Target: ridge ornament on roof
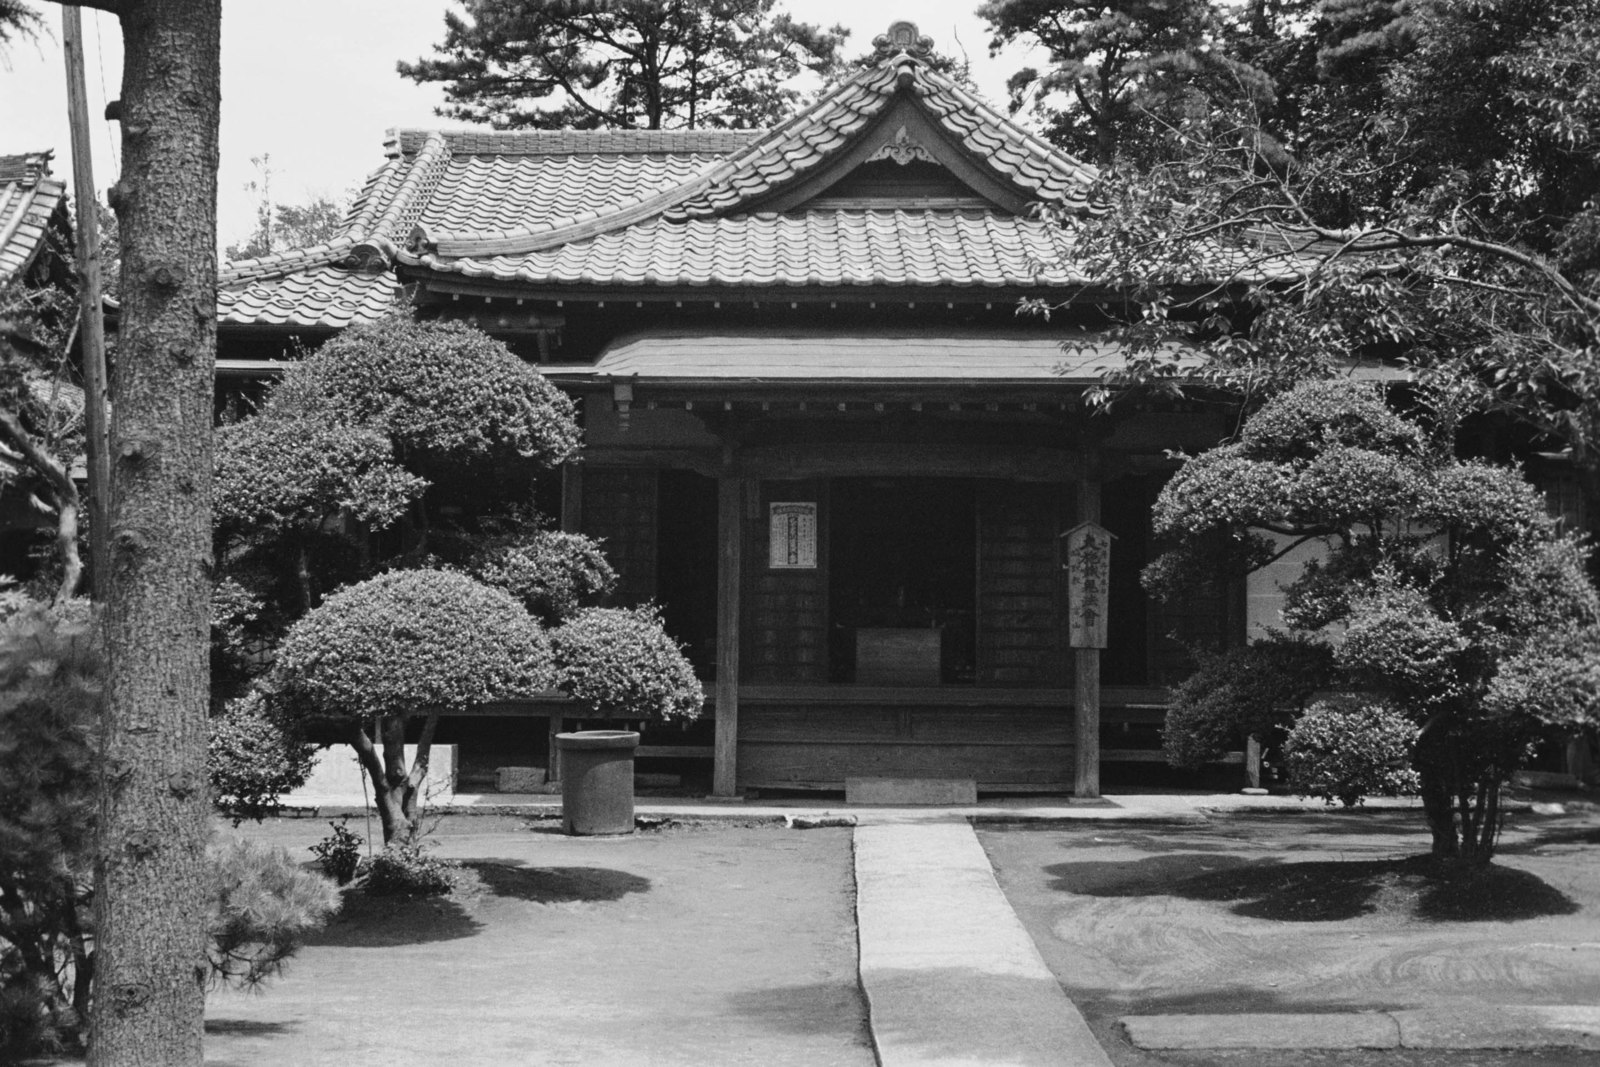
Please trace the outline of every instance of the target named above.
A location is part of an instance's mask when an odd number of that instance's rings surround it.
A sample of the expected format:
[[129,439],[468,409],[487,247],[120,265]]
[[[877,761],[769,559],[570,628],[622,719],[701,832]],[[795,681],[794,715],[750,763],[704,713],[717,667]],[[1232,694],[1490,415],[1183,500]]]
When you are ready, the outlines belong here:
[[904,53],[925,59],[933,53],[933,38],[920,35],[917,24],[907,21],[896,21],[890,25],[886,33],[874,38],[873,43],[876,55],[880,61]]

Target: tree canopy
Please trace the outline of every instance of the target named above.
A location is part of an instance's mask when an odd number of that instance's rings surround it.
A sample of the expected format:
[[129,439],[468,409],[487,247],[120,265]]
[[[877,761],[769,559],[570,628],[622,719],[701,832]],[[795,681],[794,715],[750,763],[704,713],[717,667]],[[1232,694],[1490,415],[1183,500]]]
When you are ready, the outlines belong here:
[[791,114],[802,95],[794,80],[806,72],[825,77],[839,61],[839,50],[848,32],[841,27],[825,30],[777,10],[777,0],[610,0],[602,3],[548,2],[541,0],[464,0],[465,15],[447,11],[445,40],[435,47],[436,57],[398,63],[399,73],[418,82],[443,82],[448,103],[440,115],[502,128],[744,128],[771,125]]
[[[1540,494],[1513,468],[1454,457],[1452,436],[1393,412],[1374,389],[1349,382],[1311,382],[1271,399],[1247,421],[1238,439],[1189,459],[1163,490],[1154,509],[1155,532],[1170,546],[1145,572],[1146,586],[1163,598],[1258,570],[1308,541],[1323,549],[1285,589],[1282,633],[1272,640],[1232,652],[1181,687],[1168,721],[1169,755],[1185,763],[1205,758],[1237,731],[1264,734],[1273,726],[1291,726],[1318,689],[1364,694],[1369,703],[1346,712],[1370,717],[1371,700],[1416,730],[1414,761],[1438,855],[1487,861],[1498,832],[1498,790],[1543,729],[1600,725],[1600,597],[1585,576],[1585,548],[1547,515]],[[1300,742],[1334,752],[1336,712],[1323,707]],[[1338,796],[1359,796],[1361,789],[1348,783],[1319,787]]]
[[[1405,362],[1467,410],[1499,409],[1592,471],[1600,457],[1600,223],[1595,199],[1599,186],[1600,77],[1595,62],[1597,0],[1428,0],[1400,7],[1349,0],[1310,8],[1264,6],[1218,45],[1274,78],[1273,102],[1245,107],[1217,105],[1179,120],[1146,109],[1142,120],[1162,131],[1162,158],[1117,158],[1105,169],[1097,193],[1107,210],[1091,219],[1072,220],[1081,270],[1121,285],[1131,304],[1118,330],[1136,354],[1127,368],[1108,377],[1104,400],[1131,386],[1180,391],[1212,386],[1251,404],[1304,378],[1342,374],[1353,362]],[[1198,376],[1180,368],[1151,341],[1175,334],[1201,342],[1212,360]]]
[[977,10],[992,29],[991,52],[1018,40],[1045,48],[1052,66],[1044,70],[1026,67],[1008,80],[1013,112],[1028,107],[1042,120],[1049,136],[1064,148],[1097,163],[1110,163],[1120,155],[1148,156],[1146,141],[1160,134],[1160,123],[1179,123],[1215,107],[1217,101],[1265,101],[1271,98],[1271,80],[1247,60],[1219,46],[1227,26],[1223,8],[1204,0],[989,0]]

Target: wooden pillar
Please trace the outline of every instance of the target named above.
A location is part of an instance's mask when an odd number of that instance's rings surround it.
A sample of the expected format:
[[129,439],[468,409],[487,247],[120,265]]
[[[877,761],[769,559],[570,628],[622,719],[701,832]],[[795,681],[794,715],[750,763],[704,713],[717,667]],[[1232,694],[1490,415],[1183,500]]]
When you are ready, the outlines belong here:
[[560,529],[568,534],[580,532],[582,520],[583,474],[582,466],[573,462],[568,462],[562,466]]
[[547,739],[548,743],[547,760],[547,781],[553,784],[561,781],[562,773],[560,753],[556,735],[564,732],[565,726],[564,716],[552,715],[547,718]]
[[737,750],[741,567],[744,536],[744,516],[745,478],[724,476],[719,479],[718,498],[717,647],[717,677],[715,691],[715,715],[713,796],[731,798],[737,794]]
[[[1074,648],[1075,705],[1076,715],[1074,796],[1091,799],[1100,796],[1100,723],[1101,703],[1100,680],[1100,649],[1090,647]],[[1077,486],[1077,523],[1099,523],[1101,516],[1101,484],[1096,464],[1085,461],[1084,476]]]

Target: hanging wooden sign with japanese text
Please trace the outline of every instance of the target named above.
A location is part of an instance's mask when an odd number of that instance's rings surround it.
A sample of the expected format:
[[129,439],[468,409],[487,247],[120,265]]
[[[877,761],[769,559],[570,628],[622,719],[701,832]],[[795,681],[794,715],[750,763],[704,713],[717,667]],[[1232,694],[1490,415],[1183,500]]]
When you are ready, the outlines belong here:
[[1065,564],[1068,574],[1069,646],[1076,648],[1104,649],[1107,645],[1107,620],[1109,593],[1109,568],[1112,533],[1092,522],[1078,525],[1063,535],[1065,539]]
[[817,545],[817,504],[813,502],[771,502],[770,507],[769,534],[769,569],[814,569],[818,566]]

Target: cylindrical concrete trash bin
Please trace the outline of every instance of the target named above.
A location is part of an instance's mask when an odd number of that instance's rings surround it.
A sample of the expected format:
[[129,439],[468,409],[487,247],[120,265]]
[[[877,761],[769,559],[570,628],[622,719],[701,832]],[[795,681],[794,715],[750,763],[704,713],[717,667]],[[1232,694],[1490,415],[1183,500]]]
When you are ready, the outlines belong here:
[[556,734],[556,741],[560,752],[564,831],[570,835],[626,834],[634,831],[634,757],[640,735],[635,731],[612,730],[594,730]]

